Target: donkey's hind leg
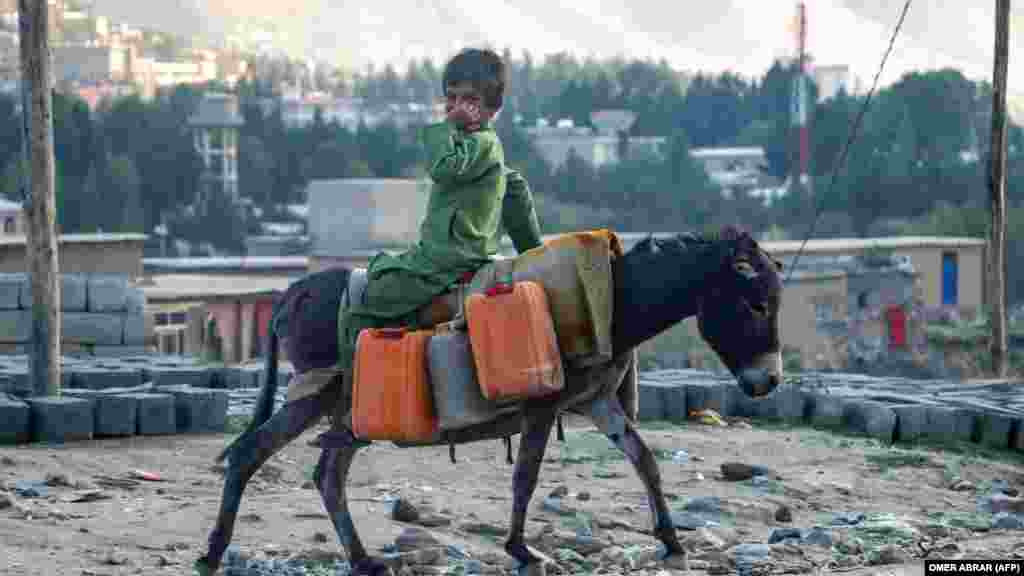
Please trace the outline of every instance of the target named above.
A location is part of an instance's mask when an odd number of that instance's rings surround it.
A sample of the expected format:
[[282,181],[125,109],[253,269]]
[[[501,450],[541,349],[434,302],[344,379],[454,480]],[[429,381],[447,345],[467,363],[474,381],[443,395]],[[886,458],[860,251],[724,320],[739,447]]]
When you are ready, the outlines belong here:
[[346,551],[353,574],[357,576],[379,576],[393,574],[389,566],[369,556],[364,547],[356,531],[347,503],[346,484],[351,464],[358,450],[370,443],[358,439],[348,430],[336,424],[329,432],[322,434],[319,438],[322,453],[316,468],[316,479],[325,508]]
[[509,536],[505,546],[506,552],[520,562],[522,570],[529,574],[545,574],[544,564],[547,559],[525,544],[524,539],[525,522],[529,503],[536,487],[543,458],[557,414],[554,404],[546,401],[527,401],[522,408],[522,427],[518,453],[513,474],[513,508]]
[[681,568],[686,569],[686,554],[677,537],[673,521],[662,489],[659,469],[653,453],[647,446],[627,416],[618,398],[613,395],[596,399],[585,408],[586,414],[603,434],[607,436],[629,459],[645,486],[653,519],[654,534],[666,547],[666,559],[676,556]]
[[269,458],[319,420],[324,410],[321,397],[318,395],[287,403],[265,423],[254,431],[246,433],[228,455],[221,505],[216,524],[209,537],[207,553],[196,562],[196,567],[201,573],[212,574],[219,568],[223,555],[231,540],[244,489],[252,476]]

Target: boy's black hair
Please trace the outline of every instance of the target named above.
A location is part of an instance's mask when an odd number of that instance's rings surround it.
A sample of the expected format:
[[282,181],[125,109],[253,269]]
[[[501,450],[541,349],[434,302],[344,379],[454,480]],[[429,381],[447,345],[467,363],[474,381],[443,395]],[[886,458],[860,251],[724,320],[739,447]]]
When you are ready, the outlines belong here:
[[472,84],[481,92],[485,105],[490,108],[496,110],[501,108],[503,104],[503,95],[506,84],[506,67],[500,56],[492,50],[469,48],[461,51],[457,54],[447,63],[442,78],[442,93],[447,96],[448,87],[453,84],[467,82]]

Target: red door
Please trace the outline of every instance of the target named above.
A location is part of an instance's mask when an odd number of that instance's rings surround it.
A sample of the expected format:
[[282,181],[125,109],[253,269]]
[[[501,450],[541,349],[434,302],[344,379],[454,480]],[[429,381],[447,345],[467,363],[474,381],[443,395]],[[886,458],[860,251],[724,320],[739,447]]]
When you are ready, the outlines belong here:
[[889,332],[889,345],[890,349],[903,348],[907,348],[906,318],[906,314],[902,307],[893,305],[886,308],[886,315]]

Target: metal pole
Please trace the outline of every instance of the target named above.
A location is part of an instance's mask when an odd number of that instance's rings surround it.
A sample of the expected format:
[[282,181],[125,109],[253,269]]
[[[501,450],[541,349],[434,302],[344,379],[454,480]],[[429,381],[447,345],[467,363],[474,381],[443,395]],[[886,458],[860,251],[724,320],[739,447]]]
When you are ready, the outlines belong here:
[[60,396],[60,287],[58,281],[58,245],[56,237],[55,169],[52,106],[52,71],[48,32],[49,17],[47,0],[19,0],[19,34],[24,127],[23,150],[27,156],[24,208],[28,221],[26,258],[31,279],[32,297],[32,340],[30,345],[29,364],[34,394]]
[[1007,337],[1006,285],[1006,151],[1007,147],[1006,96],[1010,0],[996,0],[996,25],[993,82],[993,100],[990,157],[990,174],[989,181],[991,208],[991,237],[989,245],[990,303],[991,337],[990,345],[993,362],[993,371],[996,378],[1006,377]]

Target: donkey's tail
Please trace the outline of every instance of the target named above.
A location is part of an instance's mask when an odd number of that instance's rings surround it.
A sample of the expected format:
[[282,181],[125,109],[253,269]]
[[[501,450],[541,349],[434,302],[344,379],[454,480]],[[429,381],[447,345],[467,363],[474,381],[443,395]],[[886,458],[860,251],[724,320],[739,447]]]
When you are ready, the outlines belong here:
[[283,298],[275,302],[268,328],[268,333],[263,381],[251,420],[244,431],[235,438],[216,458],[217,463],[222,462],[241,440],[252,433],[270,419],[273,413],[278,385],[278,355],[279,339],[277,331],[277,320]]

